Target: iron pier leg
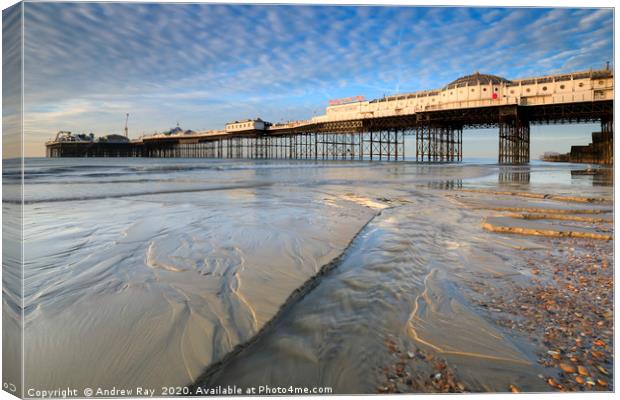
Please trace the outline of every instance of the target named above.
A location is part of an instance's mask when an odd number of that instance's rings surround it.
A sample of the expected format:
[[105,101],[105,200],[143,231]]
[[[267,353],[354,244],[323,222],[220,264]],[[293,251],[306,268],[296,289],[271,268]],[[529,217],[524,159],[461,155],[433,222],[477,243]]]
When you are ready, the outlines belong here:
[[517,165],[529,163],[530,156],[529,152],[530,136],[530,125],[528,121],[524,121],[517,118],[513,118],[500,122],[499,131],[499,151],[498,160],[499,164],[515,164]]

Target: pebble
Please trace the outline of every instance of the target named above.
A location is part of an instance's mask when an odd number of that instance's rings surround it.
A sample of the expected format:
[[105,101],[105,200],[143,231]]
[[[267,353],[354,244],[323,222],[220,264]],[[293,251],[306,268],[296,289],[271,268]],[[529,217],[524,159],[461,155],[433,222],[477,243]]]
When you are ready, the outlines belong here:
[[547,381],[548,384],[553,387],[557,387],[558,385],[558,384],[555,380],[554,378],[548,378]]
[[608,375],[609,373],[605,368],[601,366],[597,366],[597,369],[602,373],[605,375]]
[[[427,393],[432,392],[449,393],[462,392],[466,391],[466,386],[457,380],[455,369],[449,366],[445,360],[438,356],[434,356],[430,353],[419,349],[405,349],[401,350],[395,340],[390,338],[384,341],[388,352],[395,352],[401,355],[399,361],[379,369],[385,380],[377,388],[378,393]],[[422,371],[429,371],[425,379]]]
[[578,373],[583,376],[589,376],[588,370],[583,366],[581,365],[580,364],[577,368]]
[[[504,328],[517,331],[530,337],[532,341],[543,346],[542,353],[537,354],[538,364],[549,371],[538,376],[555,390],[567,391],[584,390],[614,390],[613,373],[605,368],[614,361],[613,346],[614,331],[613,300],[614,295],[613,268],[601,269],[601,263],[614,252],[609,244],[604,243],[568,240],[576,245],[567,253],[560,253],[569,248],[564,238],[552,242],[554,250],[545,257],[533,255],[528,268],[536,277],[530,276],[533,285],[511,285],[504,288],[496,285],[477,284],[477,293],[485,295],[479,302],[490,306],[484,308],[484,313],[490,314],[497,324]],[[502,315],[493,315],[495,308],[501,308]],[[542,271],[539,276],[533,269]],[[611,258],[607,265],[613,266]]]
[[602,359],[604,357],[604,353],[600,351],[592,351],[591,353],[593,357],[597,358],[598,359]]

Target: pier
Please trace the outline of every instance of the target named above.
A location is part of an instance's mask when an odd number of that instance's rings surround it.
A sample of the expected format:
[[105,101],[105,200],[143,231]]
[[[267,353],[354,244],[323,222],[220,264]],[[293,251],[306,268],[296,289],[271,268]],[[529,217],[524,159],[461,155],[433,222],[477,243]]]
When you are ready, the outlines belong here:
[[[71,136],[46,142],[47,157],[178,157],[252,159],[374,160],[396,161],[405,159],[405,136],[415,137],[415,160],[419,162],[438,163],[463,161],[463,133],[470,129],[493,128],[498,132],[498,163],[503,164],[528,164],[530,159],[530,126],[539,124],[601,123],[601,135],[610,138],[608,153],[613,154],[613,70],[605,69],[511,80],[493,75],[476,73],[459,78],[440,89],[415,92],[368,101],[359,96],[330,102],[325,114],[311,119],[275,125],[260,119],[229,122],[222,131],[195,132],[182,130],[148,136],[135,140],[123,140],[117,136],[111,140],[97,141],[93,139],[73,140]],[[613,163],[613,155],[608,160]]]

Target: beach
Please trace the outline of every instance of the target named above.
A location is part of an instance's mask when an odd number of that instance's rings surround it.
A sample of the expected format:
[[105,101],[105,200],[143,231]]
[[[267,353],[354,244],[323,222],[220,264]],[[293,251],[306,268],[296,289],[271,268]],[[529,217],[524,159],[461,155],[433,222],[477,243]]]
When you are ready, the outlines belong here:
[[[28,159],[25,163],[24,210],[25,281],[24,328],[25,388],[154,388],[158,394],[163,386],[209,387],[235,385],[243,389],[262,385],[330,388],[334,393],[489,391],[613,390],[613,229],[613,188],[609,179],[577,173],[584,165],[533,162],[531,166],[507,167],[481,162],[439,165],[392,162],[251,161],[179,159]],[[8,208],[20,199],[5,198]],[[14,179],[5,167],[5,179]],[[3,307],[15,307],[6,298]]]

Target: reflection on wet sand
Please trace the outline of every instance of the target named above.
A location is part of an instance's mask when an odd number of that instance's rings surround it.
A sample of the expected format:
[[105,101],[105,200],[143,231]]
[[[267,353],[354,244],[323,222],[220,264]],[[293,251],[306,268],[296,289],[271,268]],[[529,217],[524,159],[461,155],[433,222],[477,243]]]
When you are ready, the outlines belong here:
[[530,171],[529,166],[517,166],[513,167],[501,167],[498,176],[498,185],[507,184],[528,184],[530,181]]
[[439,189],[448,190],[459,189],[463,187],[463,183],[462,179],[450,179],[450,180],[431,182],[427,184],[427,187],[431,189]]
[[613,186],[613,168],[589,168],[587,169],[575,169],[571,170],[571,178],[578,180],[582,180],[591,181],[592,186]]

